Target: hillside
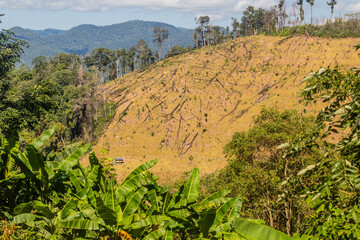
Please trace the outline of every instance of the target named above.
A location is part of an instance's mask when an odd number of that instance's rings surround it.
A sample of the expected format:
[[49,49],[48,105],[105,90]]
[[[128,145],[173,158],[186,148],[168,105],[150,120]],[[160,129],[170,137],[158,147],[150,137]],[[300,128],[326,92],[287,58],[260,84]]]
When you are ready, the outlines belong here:
[[169,31],[169,39],[163,44],[164,54],[168,51],[170,47],[177,45],[184,46],[192,45],[192,38],[193,30],[175,27],[164,23],[156,22],[135,20],[107,26],[83,25],[78,26],[66,31],[63,31],[54,29],[38,30],[24,29],[20,27],[10,28],[19,38],[27,41],[30,46],[22,56],[22,62],[29,65],[35,57],[40,55],[52,57],[61,52],[68,53],[76,53],[80,55],[91,52],[95,48],[103,47],[111,49],[127,49],[132,46],[135,46],[140,39],[144,39],[153,50],[156,50],[157,48],[152,41],[153,37],[153,29],[155,26],[166,27]]
[[[235,40],[219,45],[205,48],[180,56],[173,57],[109,83],[104,86],[108,99],[117,104],[117,111],[114,119],[93,150],[101,157],[125,157],[126,165],[116,166],[120,179],[132,169],[141,163],[155,158],[159,159],[159,163],[153,171],[160,176],[160,180],[165,182],[173,181],[192,168],[199,167],[201,173],[209,173],[222,168],[227,163],[222,148],[231,138],[235,131],[247,130],[252,123],[252,117],[259,112],[262,106],[277,106],[281,109],[302,109],[297,92],[302,88],[301,81],[309,72],[317,70],[322,66],[334,66],[342,63],[345,69],[360,64],[360,59],[352,46],[360,39],[330,39],[299,37],[286,38],[277,37],[254,36]],[[315,106],[308,108],[309,113],[315,111]]]

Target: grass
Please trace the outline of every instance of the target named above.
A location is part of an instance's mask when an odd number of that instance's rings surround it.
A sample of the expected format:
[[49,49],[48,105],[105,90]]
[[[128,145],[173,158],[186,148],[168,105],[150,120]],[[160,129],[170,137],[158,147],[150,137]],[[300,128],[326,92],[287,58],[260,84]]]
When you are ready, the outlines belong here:
[[[115,166],[118,175],[121,179],[142,162],[159,158],[159,162],[153,172],[160,176],[160,182],[172,182],[194,167],[199,167],[201,173],[209,173],[222,168],[227,163],[223,153],[223,147],[231,138],[234,132],[249,129],[254,115],[258,114],[262,106],[277,106],[281,109],[300,109],[298,91],[302,88],[301,81],[311,70],[316,70],[321,67],[334,66],[339,62],[346,68],[360,64],[360,59],[352,48],[360,39],[330,39],[299,37],[290,38],[279,43],[285,37],[252,36],[209,47],[160,62],[153,67],[141,72],[137,71],[127,75],[120,81],[108,83],[104,86],[109,94],[108,98],[118,106],[114,119],[94,149],[97,153],[106,147],[108,153],[99,153],[100,157],[126,157],[126,169]],[[306,110],[311,113],[319,108],[314,105]],[[196,160],[189,165],[189,156]]]

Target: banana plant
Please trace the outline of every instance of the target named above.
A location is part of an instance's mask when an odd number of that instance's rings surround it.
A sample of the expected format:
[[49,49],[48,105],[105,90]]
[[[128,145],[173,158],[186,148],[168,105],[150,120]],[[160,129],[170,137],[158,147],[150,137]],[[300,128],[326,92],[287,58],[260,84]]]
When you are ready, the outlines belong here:
[[[106,180],[103,167],[93,152],[89,155],[90,165],[84,167],[78,162],[82,155],[87,152],[89,145],[74,145],[70,146],[62,152],[45,158],[40,154],[39,150],[55,131],[55,127],[45,132],[32,144],[25,147],[25,151],[21,152],[16,141],[11,142],[2,141],[1,154],[2,159],[7,165],[2,167],[0,184],[16,179],[31,186],[23,192],[34,194],[30,197],[21,199],[26,200],[16,206],[12,212],[13,216],[12,223],[23,225],[36,230],[37,237],[46,238],[127,239],[172,239],[176,238],[187,239],[270,239],[289,240],[293,238],[261,224],[254,220],[240,219],[242,200],[240,196],[229,198],[227,190],[222,190],[209,196],[202,201],[198,201],[200,176],[197,168],[192,170],[186,183],[174,194],[157,185],[157,177],[147,170],[156,165],[157,159],[141,165],[134,170],[119,184],[115,184],[114,179]],[[16,170],[18,166],[20,171]]]
[[17,138],[14,137],[10,138],[0,138],[0,190],[0,218],[2,217],[3,213],[8,212],[16,206],[16,200],[17,194],[22,190],[22,186],[21,181],[25,178],[25,174],[17,172],[17,165],[14,158],[13,159],[12,154],[16,154],[18,150],[19,142]]
[[8,206],[12,209],[19,203],[36,199],[39,195],[42,197],[46,196],[46,191],[44,191],[47,187],[49,183],[48,173],[45,169],[44,161],[38,150],[55,131],[56,127],[53,127],[42,134],[33,144],[25,146],[25,151],[21,152],[19,149],[19,144],[18,137],[5,138],[1,138],[0,155],[1,162],[0,167],[0,181],[1,189],[5,189],[5,194],[4,198]]
[[197,202],[199,194],[199,170],[195,168],[190,173],[189,178],[185,185],[180,187],[178,191],[173,195],[161,188],[154,188],[147,193],[150,204],[147,211],[147,217],[126,227],[131,230],[139,229],[141,239],[173,239],[173,236],[177,236],[183,239],[239,239],[260,240],[264,239],[275,240],[290,240],[292,238],[283,233],[260,224],[253,220],[240,219],[240,213],[243,199],[239,196],[231,198],[225,196],[230,192],[227,190],[221,190],[209,196],[200,202]]
[[[61,227],[74,230],[76,234],[90,231],[97,233],[97,237],[106,236],[112,239],[120,239],[120,237],[126,235],[130,236],[127,231],[131,231],[131,236],[137,236],[139,231],[133,231],[133,229],[128,229],[127,226],[138,223],[147,216],[144,206],[146,200],[145,196],[149,189],[154,188],[156,177],[146,171],[156,164],[158,160],[154,160],[141,165],[128,175],[120,185],[116,188],[114,180],[105,181],[105,177],[102,170],[102,166],[94,154],[90,154],[90,166],[84,168],[79,165],[80,167],[69,172],[70,180],[75,189],[72,195],[72,197],[58,215],[56,220],[56,224]],[[152,218],[152,225],[165,220],[170,219],[169,217],[163,218]]]
[[[37,228],[37,234],[43,234],[40,236],[50,236],[55,233],[54,228],[55,215],[47,213],[54,212],[65,204],[64,199],[72,187],[68,184],[69,178],[67,174],[71,169],[77,166],[80,158],[89,148],[89,144],[81,146],[79,145],[75,148],[71,146],[60,153],[54,155],[53,160],[46,160],[39,151],[40,149],[56,130],[56,125],[45,132],[31,144],[25,146],[25,151],[20,151],[18,141],[3,139],[0,150],[0,155],[3,162],[2,167],[2,172],[0,184],[6,186],[1,189],[8,189],[8,191],[4,191],[6,194],[5,203],[0,206],[6,206],[9,208],[2,207],[2,210],[7,210],[7,218],[12,218],[13,224],[21,224],[26,225],[31,228]],[[10,217],[9,213],[16,217]]]

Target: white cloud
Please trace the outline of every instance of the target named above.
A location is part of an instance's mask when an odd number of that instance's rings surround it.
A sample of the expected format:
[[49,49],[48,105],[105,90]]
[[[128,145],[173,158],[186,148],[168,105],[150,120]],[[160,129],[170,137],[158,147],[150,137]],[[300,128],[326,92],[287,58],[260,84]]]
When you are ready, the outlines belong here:
[[360,10],[360,2],[356,3],[354,3],[349,5],[346,9],[349,11],[354,12],[359,12]]
[[269,7],[275,4],[273,0],[261,0],[259,1],[253,0],[180,0],[104,0],[0,0],[0,7],[14,9],[31,9],[54,10],[59,10],[68,9],[80,11],[102,11],[127,7],[139,7],[149,9],[169,9],[190,12],[197,12],[199,11],[210,12],[215,15],[219,12],[232,12],[243,11],[249,4],[262,7]]

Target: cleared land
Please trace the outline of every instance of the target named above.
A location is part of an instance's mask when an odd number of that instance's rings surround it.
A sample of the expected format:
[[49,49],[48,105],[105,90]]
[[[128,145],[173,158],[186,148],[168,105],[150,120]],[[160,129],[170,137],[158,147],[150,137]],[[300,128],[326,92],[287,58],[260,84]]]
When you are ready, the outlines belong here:
[[[204,48],[187,54],[167,59],[145,69],[137,71],[113,82],[106,84],[103,88],[108,99],[117,105],[117,111],[113,121],[93,149],[99,158],[125,157],[126,164],[114,166],[120,179],[126,176],[133,168],[148,160],[159,159],[159,163],[152,171],[160,177],[160,182],[172,182],[194,167],[199,167],[201,173],[209,173],[220,169],[227,164],[222,148],[231,138],[234,132],[246,130],[251,126],[254,115],[258,114],[262,106],[276,106],[282,109],[302,109],[298,93],[302,86],[301,81],[307,74],[320,68],[340,64],[347,68],[360,65],[360,60],[353,46],[360,42],[360,39],[330,39],[299,37],[286,38],[280,37],[253,36],[234,40],[223,44]],[[307,109],[310,113],[316,111],[316,105]]]

